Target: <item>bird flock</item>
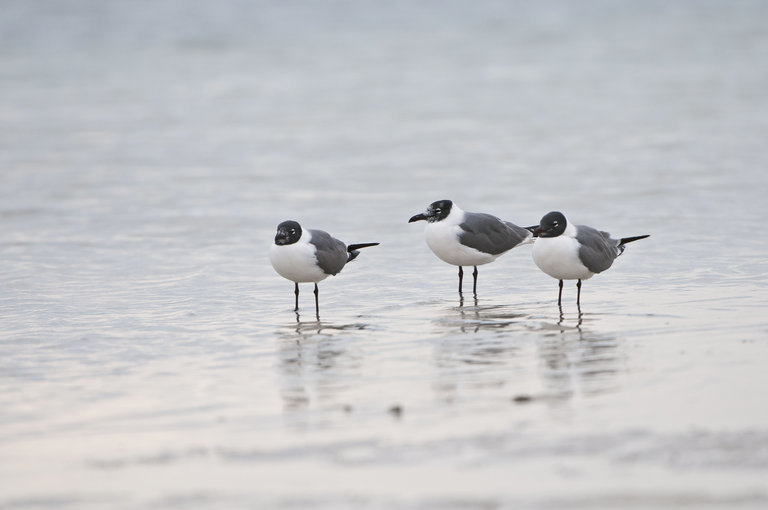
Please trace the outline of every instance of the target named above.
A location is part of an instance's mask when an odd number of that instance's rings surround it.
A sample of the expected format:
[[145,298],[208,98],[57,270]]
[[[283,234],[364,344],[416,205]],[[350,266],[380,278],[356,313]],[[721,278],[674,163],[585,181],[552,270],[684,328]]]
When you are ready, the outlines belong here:
[[[489,214],[464,211],[450,200],[438,200],[429,205],[425,211],[410,217],[409,222],[427,221],[424,232],[426,243],[434,254],[444,262],[458,267],[459,293],[463,293],[463,266],[473,266],[473,294],[477,294],[478,266],[489,263],[516,247],[533,243],[533,259],[538,268],[559,282],[558,305],[561,305],[563,280],[577,280],[577,306],[580,302],[582,281],[608,269],[623,252],[627,243],[650,237],[643,235],[614,239],[606,232],[584,225],[575,225],[567,221],[563,213],[556,211],[546,213],[536,226],[522,227]],[[269,250],[270,263],[278,274],[294,283],[295,311],[299,310],[299,283],[314,283],[315,309],[319,320],[319,292],[317,283],[339,272],[359,255],[360,249],[379,245],[375,242],[346,245],[323,230],[303,229],[297,221],[287,220],[278,225],[274,241]]]

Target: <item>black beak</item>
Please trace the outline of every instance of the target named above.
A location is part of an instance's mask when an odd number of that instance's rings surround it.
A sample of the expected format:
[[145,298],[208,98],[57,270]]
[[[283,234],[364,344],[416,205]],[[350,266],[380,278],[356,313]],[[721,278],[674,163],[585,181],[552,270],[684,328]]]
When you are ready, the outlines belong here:
[[542,226],[536,226],[532,232],[534,237],[539,237],[542,232],[544,232],[544,230],[540,227]]
[[275,244],[279,245],[284,244],[284,243],[289,237],[287,233],[283,231],[278,231],[275,237]]
[[428,219],[424,213],[420,213],[418,214],[413,216],[409,219],[408,223],[424,220]]

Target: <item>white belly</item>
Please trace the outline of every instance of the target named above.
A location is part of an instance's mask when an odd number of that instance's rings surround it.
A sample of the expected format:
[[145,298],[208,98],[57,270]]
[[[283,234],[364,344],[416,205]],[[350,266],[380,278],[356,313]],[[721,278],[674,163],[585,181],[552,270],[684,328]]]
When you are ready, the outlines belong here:
[[567,236],[560,236],[549,238],[536,238],[532,251],[535,264],[546,274],[559,280],[579,279],[584,280],[590,278],[595,274],[590,271],[580,262],[578,254],[579,245],[575,239]]
[[499,256],[484,253],[472,248],[462,245],[458,239],[458,235],[461,231],[460,226],[448,224],[444,222],[428,223],[425,229],[425,239],[430,249],[443,261],[450,264],[460,266],[472,266],[486,264],[495,260]]
[[307,243],[297,243],[289,245],[281,245],[272,244],[269,251],[270,262],[278,274],[291,281],[299,283],[304,282],[318,282],[330,276],[323,272],[317,264],[315,253],[315,247]]

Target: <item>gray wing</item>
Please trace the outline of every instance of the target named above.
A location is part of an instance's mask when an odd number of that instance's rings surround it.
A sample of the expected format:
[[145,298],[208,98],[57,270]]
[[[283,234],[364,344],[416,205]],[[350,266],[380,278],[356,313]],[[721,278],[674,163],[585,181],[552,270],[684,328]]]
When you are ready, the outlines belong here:
[[611,238],[609,233],[592,228],[588,226],[578,225],[577,228],[576,240],[580,243],[579,253],[579,257],[582,263],[593,273],[599,273],[608,269],[616,258],[620,253],[618,247],[619,241]]
[[346,263],[348,258],[346,246],[342,241],[334,238],[325,231],[317,230],[310,230],[311,236],[309,243],[316,247],[316,257],[318,265],[326,274],[335,275],[340,272]]
[[464,245],[492,255],[498,255],[515,247],[532,235],[528,230],[508,222],[503,221],[496,217],[489,214],[467,212],[460,226],[463,231],[459,237],[460,243]]

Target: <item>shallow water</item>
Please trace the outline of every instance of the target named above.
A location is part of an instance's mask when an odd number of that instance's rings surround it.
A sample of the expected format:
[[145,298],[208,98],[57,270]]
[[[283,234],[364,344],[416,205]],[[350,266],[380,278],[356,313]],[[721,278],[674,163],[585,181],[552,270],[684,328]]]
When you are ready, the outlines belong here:
[[[762,2],[549,2],[537,5],[451,2],[215,2],[27,2],[3,1],[0,41],[0,508],[764,508],[768,503],[768,409],[765,404],[768,355],[768,240],[762,233],[765,214],[768,57],[767,7]],[[432,256],[410,216],[442,197],[529,226],[553,208],[619,236],[652,234],[631,246],[609,271],[585,282],[579,310],[573,283],[566,285],[562,310],[556,305],[557,283],[536,269],[526,245],[479,269],[478,297],[458,297],[456,270]],[[348,242],[380,241],[339,275],[320,283],[321,321],[315,320],[311,285],[302,286],[301,311],[293,313],[293,285],[273,273],[266,252],[278,223],[290,217]]]

